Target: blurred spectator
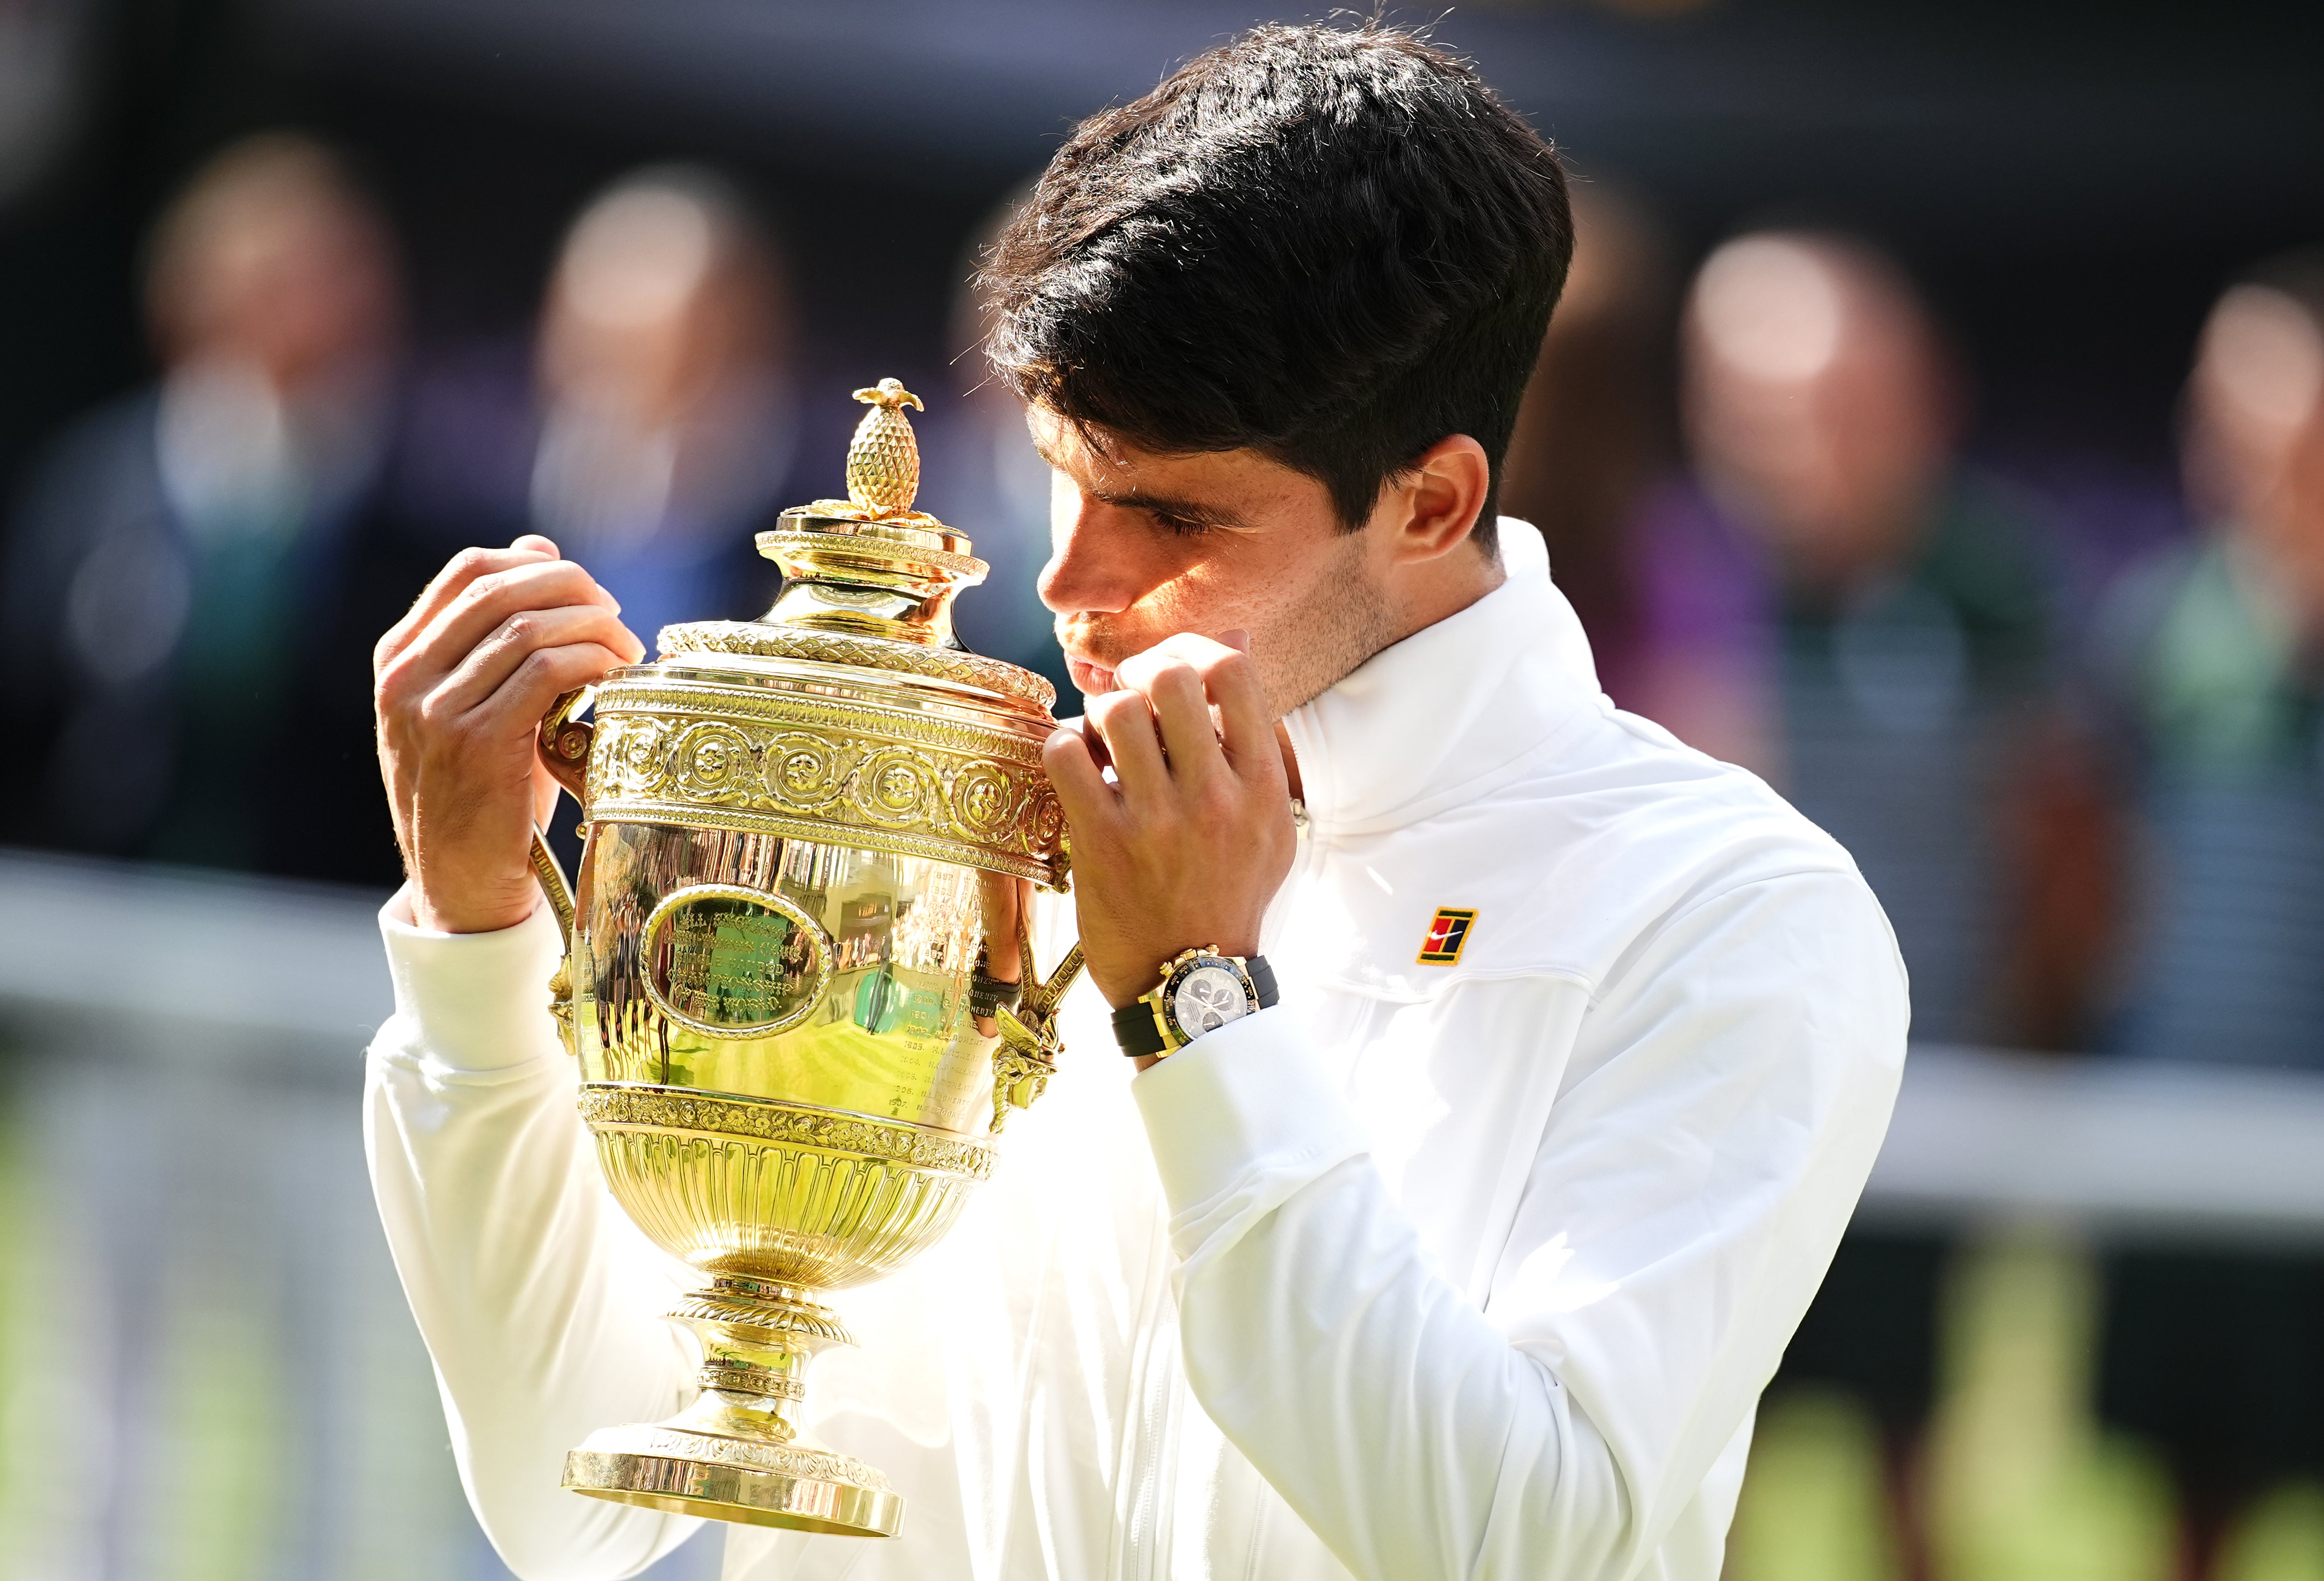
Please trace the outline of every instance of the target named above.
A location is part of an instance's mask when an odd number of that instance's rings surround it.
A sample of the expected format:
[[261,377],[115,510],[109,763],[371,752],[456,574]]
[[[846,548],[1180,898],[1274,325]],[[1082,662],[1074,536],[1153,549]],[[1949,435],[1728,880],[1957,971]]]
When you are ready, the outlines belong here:
[[5,675],[14,739],[29,745],[13,785],[12,832],[84,850],[293,874],[388,882],[398,871],[378,789],[368,703],[370,645],[417,591],[423,559],[384,510],[383,483],[395,424],[400,286],[394,249],[385,221],[329,153],[302,137],[273,133],[234,145],[204,167],[154,227],[144,303],[162,378],[69,429],[38,472],[11,531],[5,560]]
[[2024,776],[2027,732],[2044,693],[2049,638],[2043,571],[2032,524],[1955,457],[1964,406],[1960,380],[1928,311],[1895,264],[1860,243],[1823,234],[1768,232],[1741,236],[1713,252],[1692,284],[1683,322],[1682,412],[1700,489],[1666,491],[1642,522],[1634,569],[1646,652],[1637,694],[1616,699],[1711,753],[1758,768],[1852,852],[1886,906],[1913,977],[1916,1037],[2011,1041],[2024,1036],[2003,973],[2025,916],[2009,810]]
[[987,326],[975,277],[987,248],[1028,191],[1029,185],[1016,189],[988,215],[959,263],[947,331],[954,398],[930,401],[925,418],[915,418],[926,460],[921,506],[967,535],[991,569],[984,584],[964,594],[955,606],[956,629],[965,647],[1045,674],[1058,688],[1065,714],[1079,712],[1056,640],[1053,617],[1039,598],[1037,578],[1049,554],[1049,469],[1032,446],[1021,402],[1006,384],[991,375],[982,349]]
[[1504,469],[1500,502],[1504,513],[1533,523],[1544,535],[1554,579],[1588,632],[1602,687],[1624,704],[1650,688],[1629,538],[1646,498],[1675,465],[1674,416],[1668,372],[1677,282],[1665,238],[1637,204],[1602,184],[1577,182],[1572,188],[1577,245],[1568,280],[1519,412]]
[[589,205],[567,238],[544,309],[538,358],[543,417],[529,487],[532,521],[621,598],[628,620],[650,640],[662,623],[706,617],[720,601],[715,563],[734,554],[778,497],[794,451],[788,297],[770,247],[733,192],[699,170],[663,168],[630,178]]
[[2127,575],[2101,618],[2099,674],[2121,742],[2128,748],[2150,843],[2144,930],[2130,946],[2119,1043],[2140,1055],[2324,1068],[2324,254],[2277,262],[2225,293],[2206,324],[2185,399],[2184,473],[2191,506],[2210,529],[2196,542],[2163,552]]
[[523,531],[543,532],[621,599],[624,620],[649,644],[667,622],[760,613],[770,601],[778,574],[756,556],[752,537],[780,507],[796,443],[791,300],[775,247],[738,194],[718,177],[693,167],[655,167],[624,178],[589,203],[567,234],[549,283],[529,370],[519,360],[476,354],[428,383],[420,427],[425,452],[415,485],[420,509],[461,541],[504,543]]

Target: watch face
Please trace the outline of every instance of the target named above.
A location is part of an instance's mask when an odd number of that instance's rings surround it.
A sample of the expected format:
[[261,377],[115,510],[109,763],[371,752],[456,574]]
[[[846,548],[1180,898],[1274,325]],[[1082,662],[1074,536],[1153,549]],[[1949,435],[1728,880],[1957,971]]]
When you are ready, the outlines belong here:
[[1206,962],[1194,965],[1176,979],[1168,994],[1172,1016],[1183,1035],[1190,1039],[1250,1014],[1250,1006],[1240,977],[1229,966]]

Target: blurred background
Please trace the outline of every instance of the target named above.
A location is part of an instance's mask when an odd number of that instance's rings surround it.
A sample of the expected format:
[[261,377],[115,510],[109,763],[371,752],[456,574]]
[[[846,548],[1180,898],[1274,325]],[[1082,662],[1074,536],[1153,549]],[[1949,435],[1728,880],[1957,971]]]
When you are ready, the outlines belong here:
[[[1562,147],[1577,179],[1581,250],[1510,456],[1505,508],[1539,526],[1616,702],[1768,778],[1853,850],[1894,919],[1914,979],[1916,1047],[1896,1125],[1852,1236],[1766,1400],[1729,1568],[1741,1581],[2324,1580],[2324,14],[2300,5],[1782,0],[1494,0],[1434,25]],[[355,1117],[362,1045],[388,1003],[371,915],[399,875],[369,744],[368,648],[454,548],[544,530],[616,590],[633,625],[760,611],[774,588],[749,538],[780,506],[836,491],[855,387],[892,373],[926,396],[924,505],[972,536],[995,574],[960,611],[970,645],[1062,676],[1031,582],[1044,552],[1046,481],[1009,400],[980,383],[968,273],[981,240],[1073,122],[1253,21],[1317,14],[1246,1],[869,0],[0,0],[0,1570],[13,1581],[503,1576],[461,1501],[429,1370],[371,1216]],[[666,1581],[715,1574],[715,1532],[658,1567]]]

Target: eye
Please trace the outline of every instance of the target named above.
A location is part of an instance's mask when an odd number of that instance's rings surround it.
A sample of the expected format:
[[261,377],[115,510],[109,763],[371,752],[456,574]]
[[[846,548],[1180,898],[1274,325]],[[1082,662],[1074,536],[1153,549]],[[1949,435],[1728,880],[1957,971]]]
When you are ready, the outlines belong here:
[[1173,536],[1188,538],[1203,536],[1211,530],[1208,524],[1192,518],[1159,510],[1151,510],[1148,512],[1157,527]]

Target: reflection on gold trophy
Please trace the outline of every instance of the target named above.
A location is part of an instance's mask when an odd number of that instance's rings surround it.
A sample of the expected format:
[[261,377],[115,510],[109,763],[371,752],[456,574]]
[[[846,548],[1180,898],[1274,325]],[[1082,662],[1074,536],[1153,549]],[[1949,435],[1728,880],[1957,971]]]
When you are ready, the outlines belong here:
[[[788,579],[765,618],[666,627],[658,661],[614,671],[595,691],[595,726],[572,721],[585,694],[564,698],[541,728],[541,757],[582,802],[587,833],[576,898],[537,837],[534,858],[569,940],[551,1005],[581,1065],[581,1106],[613,1196],[651,1239],[707,1277],[672,1315],[698,1329],[706,1356],[697,1402],[668,1421],[598,1430],[567,1457],[564,1485],[589,1495],[721,1519],[835,1533],[894,1535],[903,1503],[875,1468],[815,1443],[802,1429],[807,1370],[820,1348],[851,1342],[821,1292],[882,1277],[944,1235],[991,1164],[1008,1108],[1034,1101],[1055,1067],[1054,1007],[1081,965],[1077,948],[1047,984],[1036,984],[1025,925],[1028,886],[1065,887],[1064,821],[1039,763],[1055,691],[1038,676],[962,650],[951,630],[950,601],[985,574],[966,539],[913,507],[919,476],[908,391],[883,379],[848,452],[848,497],[788,510],[757,541]],[[1025,984],[1013,1011],[995,979]]]

